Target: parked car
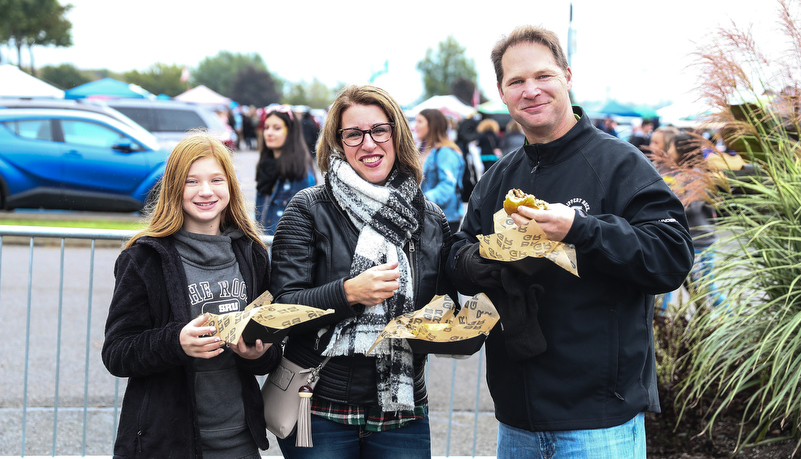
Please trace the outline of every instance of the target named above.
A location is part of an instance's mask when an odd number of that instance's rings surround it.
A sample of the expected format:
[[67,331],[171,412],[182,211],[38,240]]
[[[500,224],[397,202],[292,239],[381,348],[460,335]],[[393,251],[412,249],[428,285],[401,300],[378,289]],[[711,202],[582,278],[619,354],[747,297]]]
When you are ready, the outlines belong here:
[[108,99],[104,103],[125,115],[153,134],[165,148],[171,149],[193,129],[205,129],[217,137],[231,149],[235,149],[236,139],[236,134],[227,124],[223,123],[214,111],[204,106],[172,100],[118,99]]
[[104,114],[116,119],[143,133],[150,133],[137,123],[122,113],[104,103],[85,99],[65,99],[43,98],[0,98],[0,108],[17,108],[62,109],[86,111]]
[[161,149],[153,136],[142,132],[106,115],[78,110],[52,109],[0,109],[0,209],[35,208],[129,212],[142,210],[164,172],[169,151]]

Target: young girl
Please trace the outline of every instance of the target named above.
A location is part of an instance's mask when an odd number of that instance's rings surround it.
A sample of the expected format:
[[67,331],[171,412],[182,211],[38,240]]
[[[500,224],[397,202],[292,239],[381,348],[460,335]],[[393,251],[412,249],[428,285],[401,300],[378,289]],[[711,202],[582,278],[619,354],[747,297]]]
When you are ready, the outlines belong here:
[[459,148],[447,135],[448,123],[443,113],[437,109],[424,109],[417,116],[415,120],[415,128],[418,138],[421,142],[420,148],[424,177],[421,188],[426,198],[438,205],[446,215],[452,234],[458,230],[463,212],[462,207],[461,195],[458,191],[460,187],[465,165],[463,157]]
[[257,168],[257,180],[256,218],[264,226],[266,234],[272,235],[279,220],[290,199],[300,190],[316,184],[312,158],[308,147],[303,139],[302,126],[289,106],[282,105],[268,110],[263,126],[263,143]]
[[226,343],[211,335],[215,328],[203,325],[209,314],[241,310],[269,286],[270,259],[254,222],[248,216],[229,152],[221,142],[205,134],[195,134],[181,141],[169,155],[157,203],[146,229],[133,236],[115,262],[115,287],[107,320],[102,355],[105,366],[115,376],[128,378],[114,451],[114,457],[162,457],[259,458],[259,448],[268,449],[259,385],[254,375],[268,374],[280,361],[280,348],[258,341],[251,347],[242,342]]

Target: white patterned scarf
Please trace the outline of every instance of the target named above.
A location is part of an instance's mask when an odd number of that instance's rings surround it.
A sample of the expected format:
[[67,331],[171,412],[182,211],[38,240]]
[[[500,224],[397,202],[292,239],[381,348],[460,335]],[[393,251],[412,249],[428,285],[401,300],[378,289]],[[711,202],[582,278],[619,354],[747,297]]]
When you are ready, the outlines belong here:
[[[357,316],[344,320],[336,325],[332,338],[323,354],[327,356],[347,356],[366,352],[391,319],[414,310],[412,272],[403,246],[418,229],[420,214],[414,201],[422,199],[419,187],[413,177],[392,171],[385,186],[374,185],[362,179],[348,163],[340,158],[332,155],[326,179],[330,185],[335,199],[360,232],[349,274],[353,277],[372,267],[385,263],[397,262],[400,274],[399,288],[392,297],[375,306],[357,306]],[[382,341],[371,354],[376,356],[378,402],[383,411],[409,410],[414,408],[414,379],[413,354],[406,340],[387,339]]]

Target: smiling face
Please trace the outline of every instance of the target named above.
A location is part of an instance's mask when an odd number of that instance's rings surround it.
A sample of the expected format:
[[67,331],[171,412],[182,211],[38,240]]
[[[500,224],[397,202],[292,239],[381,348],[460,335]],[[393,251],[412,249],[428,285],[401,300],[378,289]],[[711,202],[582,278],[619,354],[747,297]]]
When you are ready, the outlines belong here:
[[285,143],[287,135],[287,127],[282,119],[275,115],[271,115],[264,121],[264,129],[263,133],[266,146],[275,152],[278,152],[279,154]]
[[[346,160],[362,179],[376,185],[384,185],[393,167],[395,160],[394,137],[383,143],[376,143],[369,134],[365,134],[363,142],[358,147],[350,147],[340,140],[340,144],[345,153]],[[380,107],[375,105],[353,105],[343,111],[340,129],[355,128],[367,130],[378,124],[390,122],[388,117]]]
[[182,205],[184,216],[183,229],[189,232],[201,234],[214,235],[220,234],[220,227],[221,215],[228,205],[230,199],[227,176],[215,157],[207,156],[194,161],[190,168],[184,184],[183,201]]
[[507,49],[502,58],[503,79],[498,85],[499,94],[508,108],[510,114],[522,127],[528,140],[533,143],[545,143],[559,138],[567,132],[576,122],[569,97],[569,91],[572,86],[572,74],[569,68],[564,70],[559,66],[549,48],[539,43],[522,42]]

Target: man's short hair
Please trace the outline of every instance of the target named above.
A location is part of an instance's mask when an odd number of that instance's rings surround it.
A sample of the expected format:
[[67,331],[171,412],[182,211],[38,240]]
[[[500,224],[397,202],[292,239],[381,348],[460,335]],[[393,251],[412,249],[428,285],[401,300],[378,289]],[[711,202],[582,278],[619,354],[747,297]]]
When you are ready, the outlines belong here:
[[503,79],[502,57],[509,48],[520,43],[536,43],[547,47],[551,52],[557,64],[561,69],[566,71],[569,66],[567,59],[556,34],[544,28],[526,25],[517,27],[507,36],[501,38],[494,47],[491,53],[491,59],[495,70],[497,83],[500,84]]

